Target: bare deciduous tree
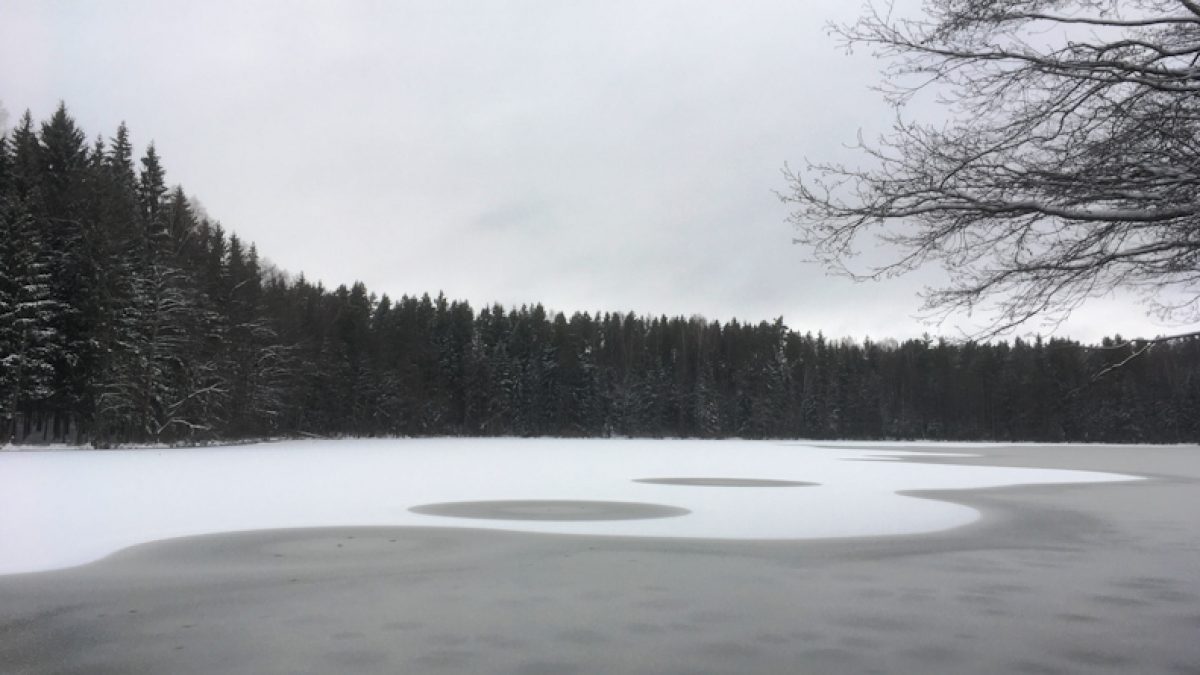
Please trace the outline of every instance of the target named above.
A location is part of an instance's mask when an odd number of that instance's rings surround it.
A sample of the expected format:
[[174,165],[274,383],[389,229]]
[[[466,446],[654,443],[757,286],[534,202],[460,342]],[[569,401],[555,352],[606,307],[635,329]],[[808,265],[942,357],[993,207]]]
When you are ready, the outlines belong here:
[[[948,284],[925,291],[925,308],[934,316],[980,309],[992,317],[980,337],[1002,334],[1036,317],[1060,322],[1084,301],[1122,287],[1141,291],[1153,312],[1178,322],[1200,321],[1200,2],[1193,0],[926,0],[920,18],[895,18],[891,6],[868,5],[856,24],[832,27],[849,47],[866,46],[888,62],[881,91],[898,110],[917,95],[932,94],[950,113],[936,123],[909,122],[899,113],[891,131],[875,143],[858,142],[866,168],[830,163],[809,164],[803,172],[785,170],[798,242],[812,247],[816,259],[855,278],[882,278],[936,263],[948,271]],[[851,270],[847,263],[870,237],[877,237],[897,252],[889,261],[865,270]]]

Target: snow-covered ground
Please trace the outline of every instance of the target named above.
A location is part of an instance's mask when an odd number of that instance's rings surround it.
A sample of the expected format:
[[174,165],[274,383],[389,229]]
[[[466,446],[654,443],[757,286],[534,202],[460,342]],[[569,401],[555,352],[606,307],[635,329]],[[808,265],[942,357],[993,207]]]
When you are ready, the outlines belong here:
[[[898,495],[897,491],[984,488],[1010,485],[1131,480],[1130,476],[1080,471],[918,464],[886,460],[913,454],[899,446],[817,448],[804,443],[765,441],[490,439],[393,439],[383,440],[302,441],[215,448],[0,453],[0,574],[44,570],[87,563],[134,544],[180,536],[258,529],[329,526],[430,526],[492,528],[546,533],[738,539],[791,539],[911,534],[968,524],[980,516],[976,510],[952,503]],[[575,500],[648,503],[689,509],[684,516],[647,519],[569,521],[472,519],[416,514],[409,508],[433,503],[496,500]],[[647,478],[735,478],[812,482],[818,486],[736,487],[635,482]],[[962,443],[946,447],[960,452]]]

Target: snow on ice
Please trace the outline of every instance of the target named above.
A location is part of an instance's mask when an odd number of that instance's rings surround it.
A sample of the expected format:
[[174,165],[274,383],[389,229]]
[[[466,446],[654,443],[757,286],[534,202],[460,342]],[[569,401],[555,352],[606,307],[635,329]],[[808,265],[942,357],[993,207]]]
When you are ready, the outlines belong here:
[[[798,442],[669,440],[443,439],[296,441],[233,447],[100,451],[0,452],[0,574],[46,570],[87,563],[132,545],[174,537],[245,530],[333,526],[426,526],[487,528],[566,534],[737,539],[793,539],[912,534],[949,528],[975,521],[979,512],[959,504],[899,495],[898,491],[985,488],[1012,485],[1130,480],[1129,476],[1078,471],[921,464],[886,460],[913,454],[900,446],[816,447]],[[530,500],[637,502],[687,509],[691,513],[675,517],[609,520],[508,520],[461,518],[413,513],[411,508],[436,502]],[[812,483],[816,486],[739,486],[737,481],[646,483],[637,479],[736,479]]]

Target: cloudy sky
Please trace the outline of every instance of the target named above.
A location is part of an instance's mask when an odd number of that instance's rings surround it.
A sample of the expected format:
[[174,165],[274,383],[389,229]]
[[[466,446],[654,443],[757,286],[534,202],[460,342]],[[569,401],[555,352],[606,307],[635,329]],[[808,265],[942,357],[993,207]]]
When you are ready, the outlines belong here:
[[[775,192],[786,188],[780,169],[811,159],[852,158],[843,145],[886,128],[892,115],[872,90],[880,65],[864,53],[847,55],[824,29],[826,22],[853,19],[858,3],[833,0],[680,1],[342,2],[0,1],[0,99],[14,120],[26,107],[41,120],[63,99],[85,131],[110,136],[125,119],[139,149],[154,140],[170,173],[216,217],[281,267],[334,285],[358,280],[391,296],[441,291],[474,304],[539,302],[560,311],[622,311],[756,321],[781,316],[795,329],[860,338],[959,333],[954,322],[933,326],[916,321],[919,288],[937,279],[936,272],[881,283],[853,284],[805,263]],[[1098,300],[1057,332],[1079,338],[1170,332],[1125,299]]]

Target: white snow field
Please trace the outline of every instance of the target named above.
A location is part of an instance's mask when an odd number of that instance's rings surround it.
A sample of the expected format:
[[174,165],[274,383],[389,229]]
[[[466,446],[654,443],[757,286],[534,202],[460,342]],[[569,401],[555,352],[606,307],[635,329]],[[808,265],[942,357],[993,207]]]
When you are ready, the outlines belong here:
[[[418,439],[294,441],[244,446],[181,449],[16,451],[0,453],[0,574],[40,571],[89,563],[131,545],[174,537],[245,530],[334,526],[428,526],[484,528],[567,534],[736,539],[798,539],[912,534],[961,526],[980,517],[975,509],[938,500],[898,495],[897,491],[986,488],[1015,485],[1136,480],[1132,476],[1082,471],[940,465],[885,461],[913,453],[896,446],[818,448],[799,442],[723,440],[504,439]],[[509,520],[420,515],[409,508],[441,502],[529,500],[635,502],[687,509],[687,515],[619,520]],[[657,483],[635,482],[655,478],[744,479]],[[817,486],[754,484],[754,480],[813,483]]]

